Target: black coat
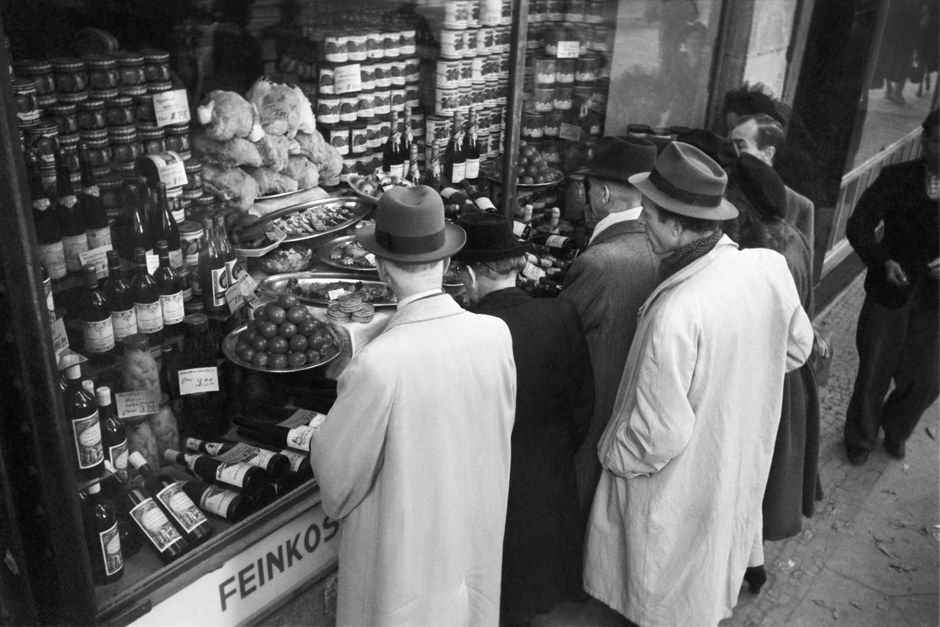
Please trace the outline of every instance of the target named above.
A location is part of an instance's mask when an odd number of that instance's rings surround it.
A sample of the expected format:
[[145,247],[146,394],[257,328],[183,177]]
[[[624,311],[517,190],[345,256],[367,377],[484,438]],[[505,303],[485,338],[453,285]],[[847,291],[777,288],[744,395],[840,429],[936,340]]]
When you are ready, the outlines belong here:
[[573,455],[585,437],[593,411],[593,376],[586,340],[575,308],[570,302],[553,299],[533,299],[517,289],[509,288],[487,294],[473,311],[498,317],[507,323],[511,333],[517,374],[516,418],[511,438],[511,469],[503,559],[501,615],[504,622],[524,622],[536,615],[550,611],[559,598],[577,596],[582,592],[582,531],[579,519],[579,503]]
[[[937,201],[930,200],[926,193],[925,178],[925,159],[885,166],[875,182],[864,192],[848,222],[846,234],[855,251],[868,267],[864,290],[880,305],[889,308],[898,308],[906,304],[915,287],[921,284],[920,295],[925,306],[937,307],[938,282],[928,276],[927,264],[940,256],[940,213]],[[899,263],[908,277],[910,285],[898,287],[888,282],[884,263],[890,259]],[[884,223],[884,235],[881,242],[877,241],[875,231],[882,219]]]

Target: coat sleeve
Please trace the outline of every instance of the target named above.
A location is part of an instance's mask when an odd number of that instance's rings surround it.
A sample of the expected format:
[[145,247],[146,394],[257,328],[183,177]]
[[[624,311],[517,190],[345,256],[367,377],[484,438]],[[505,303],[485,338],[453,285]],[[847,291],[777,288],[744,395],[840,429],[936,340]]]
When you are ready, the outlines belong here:
[[888,190],[889,185],[884,181],[885,173],[881,173],[876,181],[864,192],[847,224],[846,235],[854,250],[869,268],[884,272],[884,265],[890,258],[887,251],[876,238],[875,232],[879,224],[884,218],[887,209],[891,200]]
[[815,334],[809,318],[801,305],[797,303],[793,310],[789,324],[786,369],[786,373],[797,369],[805,363],[809,357],[813,348]]
[[593,414],[595,398],[594,377],[589,351],[582,326],[575,315],[571,324],[571,335],[573,342],[570,353],[573,372],[581,374],[579,381],[575,382],[576,387],[573,392],[572,397],[573,404],[569,431],[573,446],[573,450],[577,450],[581,445],[586,437]]
[[585,334],[589,334],[600,325],[604,318],[605,312],[601,297],[604,289],[604,283],[593,267],[590,257],[582,255],[575,260],[567,274],[559,298],[572,302],[575,306]]
[[324,421],[312,437],[310,449],[311,461],[320,489],[324,509],[331,518],[339,521],[359,505],[371,488],[384,460],[385,439],[394,397],[395,383],[394,367],[381,366],[375,356],[365,352],[353,359],[339,378],[337,399]]
[[698,328],[695,315],[665,308],[657,321],[651,321],[643,353],[638,362],[634,401],[630,403],[630,392],[624,388],[631,384],[625,375],[621,383],[610,424],[598,447],[601,464],[618,477],[632,478],[657,472],[685,449],[691,438],[696,419],[688,397],[697,358]]

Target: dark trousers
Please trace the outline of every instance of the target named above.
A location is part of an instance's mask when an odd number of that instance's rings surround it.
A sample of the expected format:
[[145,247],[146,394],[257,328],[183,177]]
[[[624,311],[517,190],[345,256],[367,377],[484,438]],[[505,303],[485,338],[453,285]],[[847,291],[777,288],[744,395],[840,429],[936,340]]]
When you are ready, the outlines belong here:
[[[897,310],[879,306],[868,294],[860,312],[856,336],[859,359],[859,368],[846,418],[844,437],[847,445],[872,450],[877,442],[880,428],[884,429],[886,442],[903,443],[913,432],[922,414],[940,395],[940,336],[937,307],[922,303],[916,287],[907,304]],[[885,400],[892,378],[896,387]]]

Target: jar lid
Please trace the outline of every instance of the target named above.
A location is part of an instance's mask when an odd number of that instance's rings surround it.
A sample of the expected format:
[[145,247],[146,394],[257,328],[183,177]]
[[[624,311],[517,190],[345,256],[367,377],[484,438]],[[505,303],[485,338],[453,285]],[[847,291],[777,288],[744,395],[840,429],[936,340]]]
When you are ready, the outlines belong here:
[[188,159],[184,161],[184,169],[186,173],[194,173],[201,172],[202,168],[202,163],[194,159]]
[[112,97],[107,101],[106,105],[112,107],[125,107],[130,106],[134,104],[134,100],[131,96],[125,95],[117,95]]
[[70,147],[74,148],[80,140],[80,136],[77,134],[62,134],[64,135],[59,135],[58,140],[60,148],[65,149]]
[[117,97],[119,93],[117,88],[108,88],[110,89],[94,90],[90,90],[89,94],[91,98],[103,100],[109,100]]
[[27,75],[48,73],[52,71],[52,64],[44,60],[27,59],[13,62],[13,66],[17,73]]
[[12,88],[14,93],[26,94],[31,92],[35,93],[36,89],[34,80],[25,78],[12,79]]
[[181,234],[185,233],[187,234],[194,235],[199,234],[204,232],[202,225],[197,222],[193,220],[185,220],[178,225],[178,229]]
[[194,205],[205,208],[210,206],[216,202],[215,197],[209,194],[205,194],[193,200]]
[[103,190],[110,191],[120,189],[123,185],[123,178],[118,174],[109,171],[109,172],[97,180],[99,187]]
[[157,93],[161,93],[171,91],[173,87],[171,82],[162,82],[158,83],[147,83],[147,90],[150,94]]
[[53,68],[57,72],[73,72],[85,70],[85,62],[79,58],[71,57],[56,57],[49,60]]
[[135,164],[133,161],[125,162],[117,161],[112,166],[113,171],[120,174],[125,180],[128,178],[133,177],[135,173]]
[[82,57],[85,61],[86,67],[96,69],[106,69],[115,68],[117,65],[117,60],[109,56],[98,54],[89,54]]
[[112,54],[112,56],[117,59],[118,63],[122,66],[141,66],[144,62],[144,56],[138,53],[131,51],[119,51]]
[[185,316],[183,322],[186,331],[191,332],[198,332],[208,328],[208,318],[205,314],[199,313],[194,313]]
[[154,49],[148,48],[140,51],[140,53],[143,57],[146,63],[168,63],[170,55],[167,51],[159,49]]
[[89,95],[87,91],[79,91],[81,92],[69,93],[58,93],[58,101],[64,103],[76,103],[84,101],[88,99]]
[[92,167],[92,171],[96,181],[99,181],[103,178],[111,174],[111,169],[110,165],[104,165],[102,166]]
[[144,351],[149,352],[149,341],[147,335],[140,333],[136,333],[124,337],[123,342],[125,350]]
[[122,85],[118,90],[120,95],[125,96],[136,97],[140,97],[146,94],[146,87],[143,85]]
[[108,141],[108,129],[96,129],[92,130],[84,130],[80,132],[81,141],[102,141],[100,140]]
[[196,199],[202,196],[202,187],[193,187],[183,186],[182,191],[182,198],[185,203],[190,203]]
[[78,109],[81,111],[86,111],[103,110],[105,105],[104,100],[92,99],[88,99],[78,104]]
[[110,143],[108,138],[93,139],[84,137],[81,138],[83,142],[87,143],[88,148],[92,148],[96,149],[108,147]]
[[40,120],[36,125],[26,128],[25,130],[28,135],[48,137],[48,136],[57,135],[58,126],[56,122],[51,120]]
[[137,128],[133,125],[127,125],[123,126],[108,126],[108,132],[112,140],[135,141],[137,136]]
[[183,124],[168,125],[163,127],[166,134],[179,135],[187,134],[189,131],[189,123],[181,123]]
[[141,139],[149,140],[152,139],[161,139],[165,137],[164,129],[159,127],[152,123],[142,123],[137,125],[137,130]]

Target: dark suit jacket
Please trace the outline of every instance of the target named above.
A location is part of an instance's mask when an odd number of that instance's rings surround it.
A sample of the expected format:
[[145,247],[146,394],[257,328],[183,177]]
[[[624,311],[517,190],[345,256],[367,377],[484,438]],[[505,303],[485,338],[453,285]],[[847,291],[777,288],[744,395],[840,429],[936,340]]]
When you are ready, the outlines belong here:
[[815,241],[814,217],[815,209],[813,202],[790,187],[786,187],[786,213],[785,220],[803,234],[808,243],[810,256],[810,270],[813,266],[813,256]]
[[[881,306],[894,308],[903,307],[917,287],[923,304],[936,308],[939,283],[927,275],[927,265],[940,255],[940,213],[937,201],[928,199],[925,183],[925,161],[920,159],[884,167],[875,182],[864,192],[848,222],[846,234],[855,251],[868,267],[865,283],[866,292]],[[890,259],[899,263],[909,278],[909,285],[899,287],[888,282],[884,264]],[[883,219],[884,235],[880,242],[876,239],[875,230]]]

